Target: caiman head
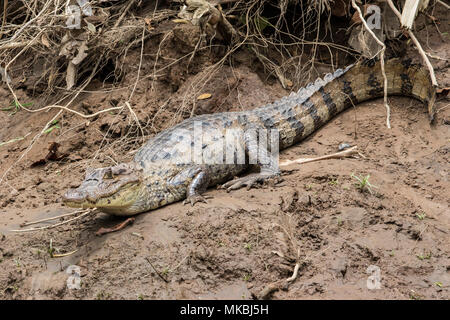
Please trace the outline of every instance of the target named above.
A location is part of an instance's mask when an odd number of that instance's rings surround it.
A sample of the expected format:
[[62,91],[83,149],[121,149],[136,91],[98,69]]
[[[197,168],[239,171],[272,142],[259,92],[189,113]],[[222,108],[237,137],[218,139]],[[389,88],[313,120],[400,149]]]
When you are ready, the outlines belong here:
[[79,187],[70,189],[64,194],[63,199],[64,204],[70,207],[83,208],[97,208],[104,212],[119,215],[130,215],[143,211],[139,209],[140,203],[140,199],[146,191],[143,181],[142,169],[133,163],[123,163],[118,165],[110,167],[88,170],[84,180]]

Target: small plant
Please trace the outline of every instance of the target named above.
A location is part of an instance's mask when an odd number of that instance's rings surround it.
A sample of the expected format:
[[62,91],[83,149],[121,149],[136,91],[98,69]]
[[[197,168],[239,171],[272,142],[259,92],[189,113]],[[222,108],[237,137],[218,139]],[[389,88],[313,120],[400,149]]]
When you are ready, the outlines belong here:
[[245,274],[243,279],[246,283],[247,282],[251,279],[251,275],[249,274]]
[[244,248],[248,250],[249,251],[251,251],[252,247],[252,244],[250,243],[248,243],[244,245]]
[[98,294],[97,292],[96,299],[99,300],[106,300],[111,298],[111,294],[106,292],[102,290]]
[[424,213],[418,214],[420,213],[416,213],[417,218],[420,220],[424,220],[426,218],[426,214]]
[[49,246],[47,251],[49,254],[51,258],[53,258],[55,250],[53,247],[53,242],[51,238],[50,241]]
[[378,188],[377,186],[373,185],[369,182],[370,175],[364,176],[358,176],[353,173],[352,173],[351,177],[357,180],[358,182],[359,183],[355,186],[362,191],[367,190],[371,193],[369,194],[373,194],[372,188]]
[[413,300],[422,300],[422,297],[417,293],[413,290],[409,290],[411,291],[410,294],[410,299]]
[[59,120],[56,120],[56,119],[52,121],[49,127],[50,128],[48,128],[43,132],[46,134],[47,134],[54,130],[55,129],[59,129],[60,127],[58,123],[59,123]]
[[421,254],[417,254],[417,258],[421,260],[428,260],[430,259],[432,255],[430,251],[429,253],[425,254],[426,253]]
[[137,296],[138,300],[144,300],[144,296],[141,294],[140,294]]
[[311,188],[313,188],[311,184],[307,184],[306,186],[305,184],[305,189],[309,191],[313,189]]
[[339,183],[338,178],[335,179],[331,178],[331,180],[329,182],[330,185],[338,185]]
[[[9,106],[5,108],[1,108],[0,110],[3,111],[9,111],[14,110],[8,115],[12,115],[14,114],[20,110],[20,105],[17,100],[12,100]],[[27,107],[31,106],[33,104],[31,103],[23,103],[22,106]]]
[[434,283],[435,285],[441,288],[442,288],[443,285],[442,282],[441,282],[438,281]]
[[169,268],[167,267],[166,267],[161,271],[162,275],[166,276],[169,272]]

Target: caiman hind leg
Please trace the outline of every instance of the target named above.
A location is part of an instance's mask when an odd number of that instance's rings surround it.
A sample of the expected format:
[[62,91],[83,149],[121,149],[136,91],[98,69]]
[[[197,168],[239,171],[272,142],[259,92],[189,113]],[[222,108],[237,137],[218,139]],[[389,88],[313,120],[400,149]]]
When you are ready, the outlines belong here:
[[[278,149],[276,153],[268,151],[267,144],[259,145],[257,135],[258,130],[251,129],[244,132],[245,150],[249,159],[257,159],[257,163],[260,167],[260,172],[247,175],[230,181],[222,185],[222,188],[226,188],[229,191],[241,188],[245,186],[248,190],[258,183],[261,183],[268,179],[277,177],[280,175],[280,171],[278,167]],[[259,138],[263,137],[261,134]]]

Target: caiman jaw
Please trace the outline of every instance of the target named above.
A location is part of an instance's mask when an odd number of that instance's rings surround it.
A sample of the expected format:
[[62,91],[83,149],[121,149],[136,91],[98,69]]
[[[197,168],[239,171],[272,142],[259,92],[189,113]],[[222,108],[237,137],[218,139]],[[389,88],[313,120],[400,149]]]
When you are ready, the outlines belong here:
[[127,209],[134,204],[143,186],[142,181],[142,171],[133,164],[121,164],[116,166],[104,168],[96,169],[87,173],[85,179],[79,187],[70,189],[63,195],[63,201],[68,207],[85,208],[97,208],[102,211],[115,213],[116,212],[122,212],[125,214],[130,214]]

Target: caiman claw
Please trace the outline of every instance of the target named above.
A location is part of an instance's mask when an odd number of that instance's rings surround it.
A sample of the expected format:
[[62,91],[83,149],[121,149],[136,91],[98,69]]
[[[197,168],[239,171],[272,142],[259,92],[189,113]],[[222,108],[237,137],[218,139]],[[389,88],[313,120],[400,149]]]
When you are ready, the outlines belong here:
[[206,198],[201,195],[197,194],[196,195],[192,195],[188,197],[188,198],[183,201],[183,205],[185,205],[189,203],[192,205],[190,206],[194,206],[195,203],[200,202],[207,203],[207,202]]
[[248,190],[257,185],[257,183],[261,182],[261,183],[268,179],[278,176],[277,174],[271,173],[254,173],[256,174],[251,174],[246,176],[229,181],[221,186],[224,188],[229,192],[229,191],[239,189],[245,186],[246,186]]

